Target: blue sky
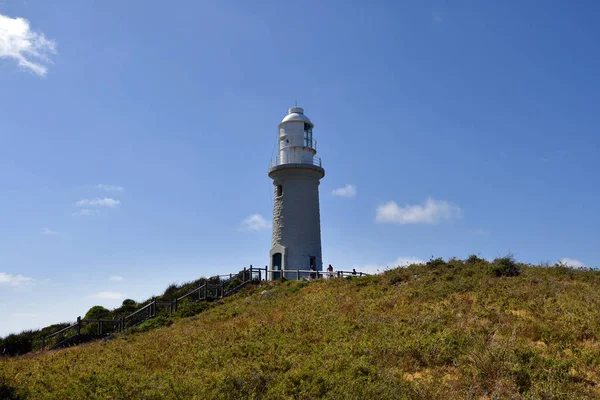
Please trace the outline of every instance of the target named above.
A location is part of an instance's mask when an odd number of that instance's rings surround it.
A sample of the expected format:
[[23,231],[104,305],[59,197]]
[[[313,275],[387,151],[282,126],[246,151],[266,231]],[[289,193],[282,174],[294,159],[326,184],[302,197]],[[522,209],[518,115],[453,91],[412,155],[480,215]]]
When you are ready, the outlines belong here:
[[380,269],[411,259],[465,257],[475,252],[489,259],[512,252],[519,260],[536,263],[568,258],[573,265],[600,265],[598,197],[600,193],[597,162],[600,91],[600,28],[596,21],[600,6],[592,1],[475,2],[471,1],[342,2],[216,1],[0,1],[0,6],[0,328],[0,335],[76,318],[96,303],[115,308],[125,298],[144,299],[161,292],[168,284],[268,263],[272,185],[266,173],[276,143],[277,125],[296,100],[315,124],[314,134],[326,173],[320,187],[324,263],[339,269]]

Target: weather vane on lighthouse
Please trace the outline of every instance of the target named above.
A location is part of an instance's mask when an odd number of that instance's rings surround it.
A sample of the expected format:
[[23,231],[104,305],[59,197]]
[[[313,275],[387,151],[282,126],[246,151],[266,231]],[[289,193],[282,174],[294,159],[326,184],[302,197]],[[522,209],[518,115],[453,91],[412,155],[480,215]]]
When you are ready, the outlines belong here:
[[[278,271],[292,270],[309,270],[322,271],[322,255],[318,185],[325,174],[320,158],[316,157],[316,142],[313,138],[313,129],[314,125],[306,115],[301,107],[295,106],[288,110],[288,113],[279,124],[278,143],[278,155],[272,162],[268,174],[274,185],[274,203],[272,245],[270,252],[270,269]],[[271,278],[287,277],[284,272],[273,272]]]

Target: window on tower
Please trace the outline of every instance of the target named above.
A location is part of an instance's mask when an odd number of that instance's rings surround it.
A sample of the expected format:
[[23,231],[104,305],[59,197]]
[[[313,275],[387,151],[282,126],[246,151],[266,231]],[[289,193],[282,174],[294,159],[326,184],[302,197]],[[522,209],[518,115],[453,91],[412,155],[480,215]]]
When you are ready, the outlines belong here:
[[277,190],[276,192],[278,197],[283,195],[283,189],[282,185],[277,185]]
[[306,123],[304,123],[304,146],[313,148],[312,132],[312,128],[310,124]]

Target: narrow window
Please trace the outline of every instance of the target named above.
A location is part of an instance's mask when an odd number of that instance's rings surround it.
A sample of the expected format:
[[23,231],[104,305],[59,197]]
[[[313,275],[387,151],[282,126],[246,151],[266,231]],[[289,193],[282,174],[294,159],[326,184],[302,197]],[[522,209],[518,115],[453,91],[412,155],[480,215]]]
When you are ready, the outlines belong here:
[[282,196],[283,192],[283,188],[282,185],[277,185],[277,196]]

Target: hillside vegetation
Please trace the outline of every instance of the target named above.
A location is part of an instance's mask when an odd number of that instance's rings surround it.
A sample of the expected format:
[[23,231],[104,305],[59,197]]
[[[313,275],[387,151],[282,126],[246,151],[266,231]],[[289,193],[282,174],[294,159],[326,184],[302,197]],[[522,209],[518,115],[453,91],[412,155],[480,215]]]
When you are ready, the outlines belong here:
[[[3,338],[0,338],[0,355],[9,356],[22,355],[34,351],[39,351],[42,347],[42,338],[72,324],[74,322],[64,322],[51,325],[42,329],[32,330],[28,330],[18,333],[10,334]],[[139,303],[131,299],[124,300],[121,306],[111,310],[109,310],[101,306],[94,306],[85,314],[84,319],[108,319],[117,320],[134,312],[151,302],[153,298],[151,298]],[[173,301],[177,298],[182,296],[197,288],[205,283],[219,283],[219,277],[212,278],[200,278],[196,280],[179,284],[173,283],[166,288],[162,295],[155,296],[157,301]],[[93,324],[85,327],[82,331],[83,334],[94,334],[97,330],[97,325]],[[194,310],[199,306],[192,304],[184,304],[185,310],[179,313],[186,315],[191,311],[187,308]],[[111,333],[116,332],[116,325],[109,325],[104,327],[104,332]],[[230,282],[230,286],[234,287],[241,283],[239,280],[235,279]],[[46,345],[55,343],[65,337],[61,335]],[[225,287],[226,290],[230,287]]]
[[576,399],[600,397],[600,272],[575,270],[562,266],[547,267],[516,264],[510,257],[489,262],[473,256],[466,261],[433,259],[426,265],[414,265],[371,277],[303,282],[284,281],[255,285],[210,307],[200,307],[192,317],[159,317],[144,329],[107,342],[98,342],[58,351],[0,359],[0,398],[65,399],[232,399],[236,398],[297,399],[330,398],[399,399],[459,399],[477,398]]

